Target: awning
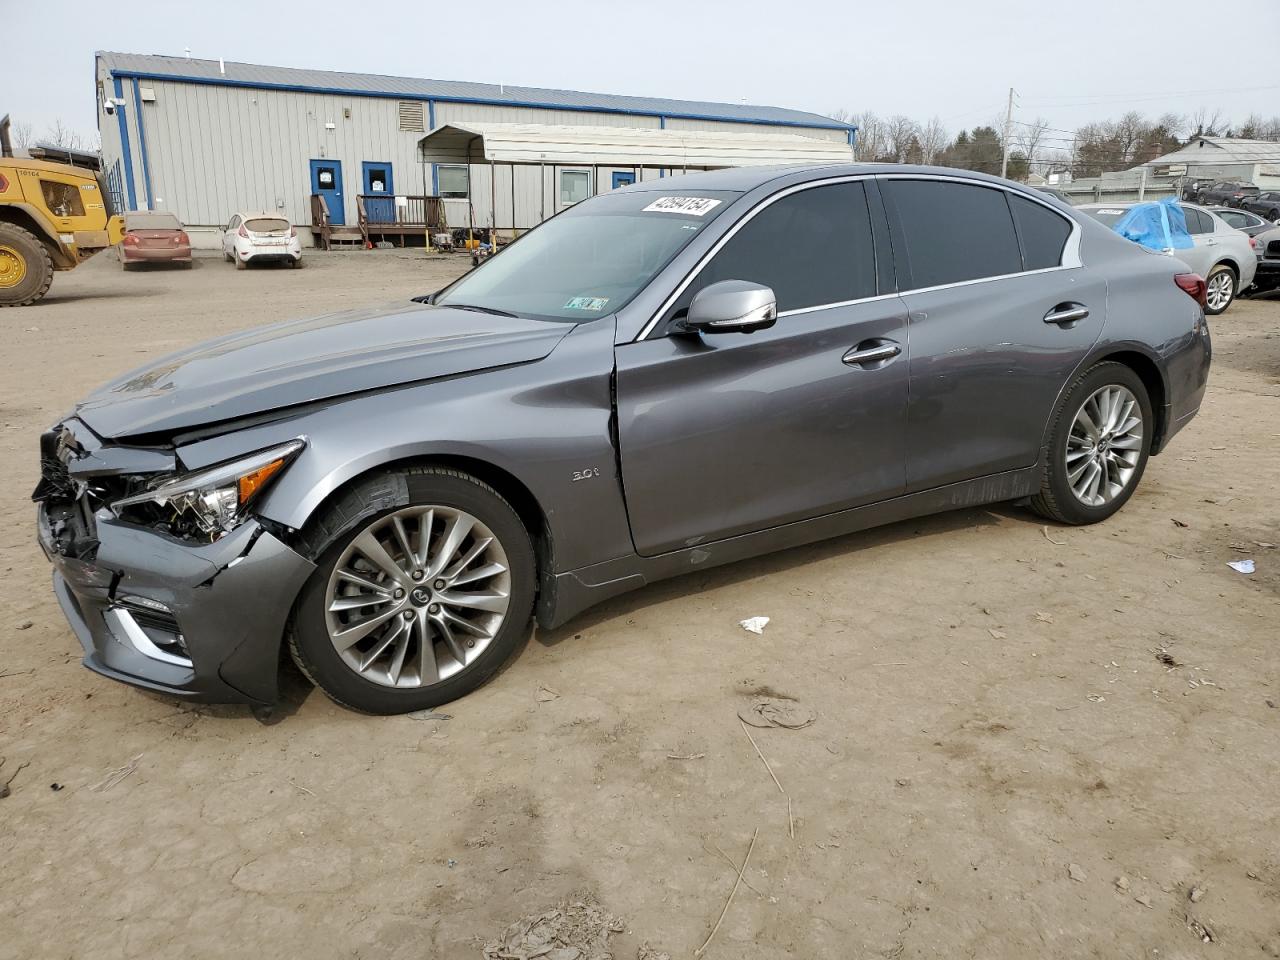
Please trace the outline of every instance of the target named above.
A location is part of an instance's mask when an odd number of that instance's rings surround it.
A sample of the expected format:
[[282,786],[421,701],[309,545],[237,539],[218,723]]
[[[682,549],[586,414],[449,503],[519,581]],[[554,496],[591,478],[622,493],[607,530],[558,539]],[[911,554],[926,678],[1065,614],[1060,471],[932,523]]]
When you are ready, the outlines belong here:
[[785,133],[727,132],[476,122],[439,125],[418,142],[422,162],[456,163],[547,164],[682,168],[720,168],[793,163],[836,163],[853,161],[853,150],[849,144]]

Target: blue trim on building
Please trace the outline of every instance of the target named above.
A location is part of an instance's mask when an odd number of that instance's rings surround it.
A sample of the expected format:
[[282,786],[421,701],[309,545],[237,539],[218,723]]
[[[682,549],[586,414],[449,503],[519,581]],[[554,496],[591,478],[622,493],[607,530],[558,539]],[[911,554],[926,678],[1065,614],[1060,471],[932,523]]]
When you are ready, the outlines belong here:
[[[123,105],[118,103],[114,107],[117,116],[122,147],[122,154],[125,166],[125,185],[130,210],[136,209],[136,201],[129,136]],[[123,90],[120,77],[113,76],[114,100],[123,100]]]
[[180,83],[319,94],[325,94],[413,101],[461,103],[635,116],[656,117],[665,122],[665,117],[714,122],[730,122],[798,128],[845,130],[856,129],[847,124],[831,122],[756,119],[712,114],[658,112],[618,107],[560,104],[552,102],[505,100],[474,97],[435,96],[429,97],[394,91],[379,91],[268,82],[234,80],[226,78],[198,77],[138,71],[112,70],[110,75],[116,79],[123,77]]
[[134,78],[132,82],[135,111],[135,122],[138,134],[139,143],[147,205],[147,209],[154,209],[153,195],[152,191],[146,142],[141,98],[138,79]]

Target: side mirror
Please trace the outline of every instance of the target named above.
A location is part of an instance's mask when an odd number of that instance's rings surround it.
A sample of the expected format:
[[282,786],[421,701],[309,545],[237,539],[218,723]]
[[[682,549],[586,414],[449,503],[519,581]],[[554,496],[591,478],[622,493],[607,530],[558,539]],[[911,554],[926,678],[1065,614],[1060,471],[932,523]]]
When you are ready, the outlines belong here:
[[773,326],[777,317],[776,297],[771,288],[753,282],[738,280],[726,280],[708,286],[695,295],[679,328],[687,332],[708,333],[741,332],[747,333]]

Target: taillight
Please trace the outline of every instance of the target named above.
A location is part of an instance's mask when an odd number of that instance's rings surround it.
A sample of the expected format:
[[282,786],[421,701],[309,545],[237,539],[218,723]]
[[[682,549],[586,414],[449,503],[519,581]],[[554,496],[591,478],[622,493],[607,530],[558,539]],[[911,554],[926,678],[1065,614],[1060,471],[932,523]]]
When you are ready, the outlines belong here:
[[1174,281],[1177,286],[1199,303],[1202,308],[1207,308],[1207,284],[1204,278],[1194,273],[1181,273],[1174,276]]
[[248,239],[249,235],[244,225],[242,224],[237,231],[239,236],[243,238]]
[[290,238],[296,238],[297,235],[295,227],[291,226],[290,229],[290,235],[289,233]]
[[139,244],[139,239],[134,233],[126,233],[122,240],[123,244],[132,246]]
[[1252,248],[1256,250],[1258,246],[1258,241],[1256,237],[1250,235],[1249,241]]
[[189,236],[184,231],[180,231],[173,237],[173,242],[177,245],[189,245]]

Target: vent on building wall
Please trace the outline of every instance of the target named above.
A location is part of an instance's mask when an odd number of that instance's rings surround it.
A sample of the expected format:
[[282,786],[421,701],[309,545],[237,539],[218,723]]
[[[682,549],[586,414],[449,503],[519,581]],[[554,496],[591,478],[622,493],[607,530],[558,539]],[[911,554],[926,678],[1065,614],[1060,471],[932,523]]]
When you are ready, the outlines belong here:
[[424,132],[424,104],[420,101],[400,101],[399,106],[399,127],[400,131],[419,132]]

